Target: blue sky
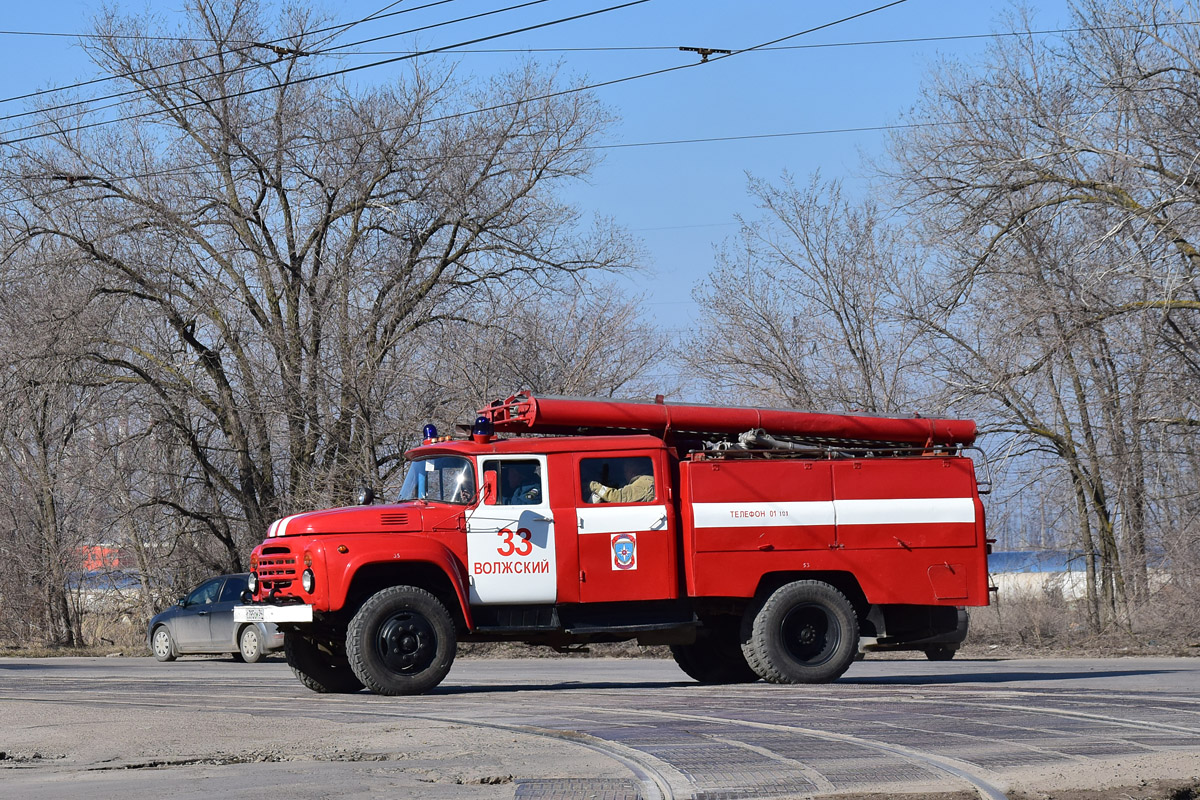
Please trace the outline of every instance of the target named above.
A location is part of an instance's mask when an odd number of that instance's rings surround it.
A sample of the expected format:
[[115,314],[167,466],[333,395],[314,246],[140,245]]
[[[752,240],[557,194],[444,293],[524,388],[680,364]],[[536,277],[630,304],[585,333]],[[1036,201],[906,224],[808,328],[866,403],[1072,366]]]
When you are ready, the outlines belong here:
[[[975,63],[983,59],[986,39],[870,44],[750,52],[689,69],[603,88],[596,93],[620,119],[607,141],[622,143],[786,133],[875,126],[898,122],[917,99],[923,74],[940,54]],[[711,268],[713,244],[737,233],[734,214],[754,212],[746,193],[746,172],[771,179],[786,169],[802,176],[819,169],[825,178],[843,178],[861,187],[860,154],[878,154],[886,136],[879,131],[611,149],[590,184],[572,189],[571,197],[586,211],[612,217],[644,241],[647,271],[627,280],[629,290],[644,295],[648,310],[666,327],[680,331],[696,323],[689,290]],[[780,0],[651,0],[636,6],[475,46],[479,48],[590,48],[651,47],[667,49],[533,53],[533,58],[561,62],[565,72],[597,82],[696,61],[698,56],[676,50],[680,45],[740,50],[883,5],[886,0],[835,3],[787,2]],[[1013,6],[999,1],[908,0],[902,4],[783,43],[791,46],[982,34],[1011,29],[1005,18]],[[0,98],[94,77],[73,38],[0,35]],[[618,4],[622,0],[548,0],[531,7],[363,47],[375,51],[439,46]],[[82,33],[101,3],[83,0],[18,3],[8,0],[0,13],[0,30]],[[393,32],[515,4],[516,0],[457,0],[356,27],[342,41]],[[461,71],[483,76],[531,56],[527,53],[464,53],[453,56]],[[389,0],[329,0],[314,4],[337,22],[359,19],[381,9]],[[1064,28],[1070,22],[1064,0],[1036,3],[1035,28]],[[130,12],[150,8],[169,21],[183,6],[183,0],[118,4]],[[384,81],[404,64],[355,73],[361,83]],[[0,116],[24,110],[21,102],[0,103]],[[393,11],[430,1],[406,0]],[[387,57],[366,54],[346,64]]]

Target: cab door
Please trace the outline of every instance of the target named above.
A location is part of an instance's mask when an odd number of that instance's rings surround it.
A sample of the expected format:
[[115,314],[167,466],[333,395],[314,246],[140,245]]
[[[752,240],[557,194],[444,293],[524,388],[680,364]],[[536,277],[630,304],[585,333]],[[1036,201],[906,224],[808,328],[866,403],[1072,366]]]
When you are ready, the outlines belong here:
[[[554,525],[547,488],[546,456],[541,455],[482,457],[480,464],[480,495],[484,500],[467,514],[467,564],[471,604],[531,604],[554,603],[557,598],[557,579]],[[485,483],[497,487],[489,496],[484,493]]]
[[668,496],[669,479],[666,462],[661,452],[647,451],[608,456],[580,456],[577,463],[579,478],[576,515],[576,528],[581,602],[600,602],[668,599],[678,597],[678,585],[675,538],[675,522]]

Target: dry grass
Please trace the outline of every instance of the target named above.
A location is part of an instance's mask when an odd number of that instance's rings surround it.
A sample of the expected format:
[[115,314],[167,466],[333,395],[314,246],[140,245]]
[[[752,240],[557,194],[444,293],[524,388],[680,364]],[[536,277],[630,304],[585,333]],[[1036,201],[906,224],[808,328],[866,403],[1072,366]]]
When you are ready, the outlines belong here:
[[1085,602],[1064,599],[1061,592],[1049,591],[997,597],[988,608],[971,609],[971,629],[967,644],[970,649],[990,648],[1019,653],[1100,657],[1108,655],[1200,655],[1200,618],[1193,612],[1200,600],[1185,586],[1171,584],[1162,587],[1143,604],[1130,604],[1129,608],[1109,618],[1101,631],[1095,631],[1089,623]]
[[143,645],[139,647],[92,646],[80,647],[70,647],[30,645],[26,646],[0,643],[0,657],[29,658],[76,657],[134,657],[149,656],[149,650]]

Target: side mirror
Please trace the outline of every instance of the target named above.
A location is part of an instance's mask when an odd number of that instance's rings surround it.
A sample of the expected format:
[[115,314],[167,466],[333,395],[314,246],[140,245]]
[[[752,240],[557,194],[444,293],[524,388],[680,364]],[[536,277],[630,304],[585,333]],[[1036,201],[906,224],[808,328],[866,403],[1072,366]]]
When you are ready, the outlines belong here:
[[488,471],[484,473],[484,482],[482,496],[483,503],[486,505],[495,505],[497,496],[497,473],[494,471]]
[[186,596],[179,598],[175,604],[181,607],[185,607],[188,605]]
[[361,487],[356,497],[356,503],[359,505],[368,505],[373,504],[375,497],[375,493],[373,489],[369,487]]

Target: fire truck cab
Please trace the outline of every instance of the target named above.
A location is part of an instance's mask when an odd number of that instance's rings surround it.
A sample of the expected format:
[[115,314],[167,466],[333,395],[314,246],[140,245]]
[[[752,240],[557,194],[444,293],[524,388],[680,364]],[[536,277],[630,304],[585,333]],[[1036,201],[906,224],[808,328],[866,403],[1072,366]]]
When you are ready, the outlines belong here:
[[397,501],[299,514],[276,521],[252,555],[252,588],[234,618],[273,621],[285,630],[287,662],[306,687],[323,692],[421,693],[437,685],[449,671],[459,641],[521,641],[564,650],[592,643],[634,640],[642,644],[666,644],[685,673],[702,682],[825,682],[841,676],[862,649],[921,648],[932,658],[950,657],[965,634],[964,606],[988,604],[984,516],[972,461],[961,451],[974,440],[975,424],[964,420],[901,419],[770,410],[542,397],[520,394],[482,409],[470,435],[452,439],[427,428],[425,442],[407,453],[410,465]]

